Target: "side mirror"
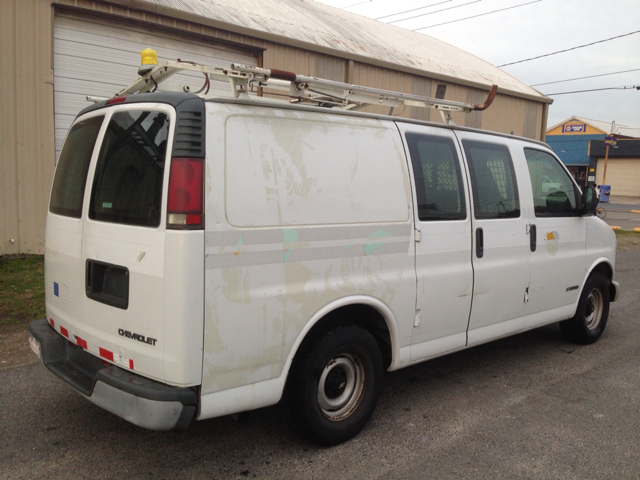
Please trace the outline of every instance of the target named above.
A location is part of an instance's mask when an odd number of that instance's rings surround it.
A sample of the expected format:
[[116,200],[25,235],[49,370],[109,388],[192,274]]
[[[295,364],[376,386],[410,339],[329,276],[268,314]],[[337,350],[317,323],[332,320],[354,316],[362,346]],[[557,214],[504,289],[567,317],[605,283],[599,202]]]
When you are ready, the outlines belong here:
[[599,201],[595,188],[592,186],[586,186],[583,192],[581,202],[581,215],[586,216],[594,215]]

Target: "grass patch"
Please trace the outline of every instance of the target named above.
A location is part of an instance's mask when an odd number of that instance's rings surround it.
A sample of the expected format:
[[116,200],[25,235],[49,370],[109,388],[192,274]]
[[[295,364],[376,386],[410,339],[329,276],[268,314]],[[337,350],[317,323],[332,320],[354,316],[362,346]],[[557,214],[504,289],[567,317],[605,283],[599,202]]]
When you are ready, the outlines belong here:
[[23,256],[6,256],[0,257],[0,326],[24,325],[33,320],[45,317],[44,266],[44,257],[40,255],[27,255]]
[[618,251],[623,251],[632,249],[640,247],[640,232],[633,231],[619,230],[614,230],[617,238],[618,244]]

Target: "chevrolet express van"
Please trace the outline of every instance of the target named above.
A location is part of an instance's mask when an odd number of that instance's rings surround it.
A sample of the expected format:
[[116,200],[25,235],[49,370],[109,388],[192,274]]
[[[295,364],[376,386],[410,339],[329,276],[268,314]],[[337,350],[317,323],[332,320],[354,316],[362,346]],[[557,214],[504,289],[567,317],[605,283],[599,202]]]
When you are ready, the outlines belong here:
[[585,345],[596,341],[605,331],[610,303],[619,295],[615,279],[616,239],[610,227],[593,215],[597,201],[591,186],[582,193],[563,165],[545,143],[501,134],[387,116],[296,105],[255,97],[204,99],[191,93],[147,93],[118,97],[84,108],[71,127],[56,167],[46,224],[45,269],[47,318],[30,324],[30,344],[47,368],[95,404],[143,428],[158,430],[185,429],[191,422],[283,403],[297,428],[310,439],[329,446],[356,436],[372,415],[381,392],[383,373],[558,321],[565,339]]

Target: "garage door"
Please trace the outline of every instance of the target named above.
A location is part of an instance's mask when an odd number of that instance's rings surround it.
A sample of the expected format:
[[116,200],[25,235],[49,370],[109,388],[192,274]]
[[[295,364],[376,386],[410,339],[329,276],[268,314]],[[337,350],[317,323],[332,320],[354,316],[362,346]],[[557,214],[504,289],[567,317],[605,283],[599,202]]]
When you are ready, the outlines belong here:
[[[640,196],[640,159],[636,158],[622,159],[613,159],[609,158],[607,163],[606,178],[606,184],[611,185],[611,195],[636,196]],[[604,169],[604,159],[598,159],[596,173],[596,184],[602,184]]]
[[[244,50],[236,49],[232,46],[210,44],[205,41],[160,30],[111,22],[107,24],[98,20],[61,14],[55,16],[54,31],[54,82],[56,159],[69,128],[77,113],[88,105],[86,96],[110,97],[137,79],[137,69],[140,64],[140,51],[148,47],[157,51],[159,62],[180,59],[212,66],[228,67],[232,62],[257,66],[257,58]],[[190,85],[197,90],[203,85],[204,77],[199,73],[182,73],[173,76],[170,82]],[[212,81],[211,90],[229,94],[229,82]]]

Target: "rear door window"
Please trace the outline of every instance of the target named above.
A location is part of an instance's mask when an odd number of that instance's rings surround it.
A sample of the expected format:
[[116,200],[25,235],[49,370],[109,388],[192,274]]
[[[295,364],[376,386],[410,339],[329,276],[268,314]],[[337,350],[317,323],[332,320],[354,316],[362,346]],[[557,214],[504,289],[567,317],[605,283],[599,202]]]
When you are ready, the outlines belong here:
[[474,214],[476,219],[518,218],[520,214],[519,196],[516,178],[512,160],[508,148],[503,145],[467,140],[462,140],[463,146],[469,165],[474,201]]
[[92,189],[89,217],[94,220],[140,226],[156,227],[160,225],[162,191],[167,141],[169,130],[169,117],[166,113],[149,111],[126,111],[113,114],[106,131],[98,159]]
[[60,155],[53,184],[50,202],[50,211],[55,214],[77,218],[81,218],[84,194],[88,171],[96,140],[105,116],[97,116],[76,123],[70,130]]
[[420,221],[457,220],[464,220],[466,216],[466,209],[460,165],[453,141],[449,138],[436,136],[407,133],[406,137],[409,148],[415,178],[419,217]]

